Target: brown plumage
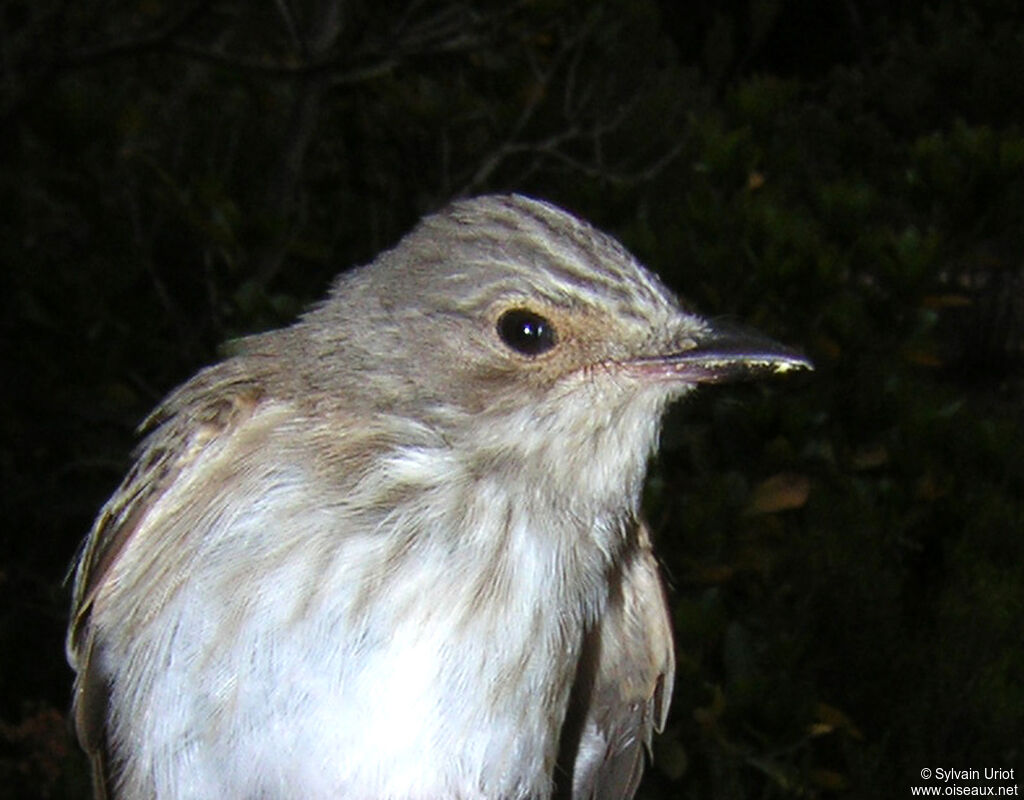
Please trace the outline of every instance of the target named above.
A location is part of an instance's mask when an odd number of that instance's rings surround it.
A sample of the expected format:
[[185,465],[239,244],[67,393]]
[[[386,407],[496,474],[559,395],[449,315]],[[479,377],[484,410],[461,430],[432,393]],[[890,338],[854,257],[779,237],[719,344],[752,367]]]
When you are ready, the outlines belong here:
[[552,206],[512,195],[463,201],[425,220],[394,249],[339,278],[327,300],[289,328],[249,338],[234,356],[195,375],[153,412],[135,466],[100,514],[78,561],[67,653],[76,673],[74,708],[79,740],[93,759],[98,796],[124,797],[629,798],[636,790],[652,735],[664,725],[673,683],[673,652],[666,604],[638,500],[664,406],[699,383],[809,366],[802,358],[765,340],[727,338],[687,311],[616,242]]

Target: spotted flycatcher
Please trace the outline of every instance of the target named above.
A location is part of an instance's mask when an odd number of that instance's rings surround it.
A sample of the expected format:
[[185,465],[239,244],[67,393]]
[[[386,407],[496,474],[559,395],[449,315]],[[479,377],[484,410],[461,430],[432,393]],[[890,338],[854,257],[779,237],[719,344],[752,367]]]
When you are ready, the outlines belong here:
[[148,419],[135,465],[99,515],[78,561],[67,653],[76,673],[74,711],[79,739],[93,759],[97,794],[120,798],[336,798],[412,800],[519,798],[629,798],[635,792],[651,737],[664,724],[673,684],[673,648],[665,599],[638,499],[665,405],[703,382],[809,367],[804,358],[765,339],[727,335],[687,309],[614,240],[552,205],[518,196],[491,196],[457,203],[418,224],[395,248],[338,278],[327,299],[290,327],[245,339],[231,358],[203,370],[171,394]]

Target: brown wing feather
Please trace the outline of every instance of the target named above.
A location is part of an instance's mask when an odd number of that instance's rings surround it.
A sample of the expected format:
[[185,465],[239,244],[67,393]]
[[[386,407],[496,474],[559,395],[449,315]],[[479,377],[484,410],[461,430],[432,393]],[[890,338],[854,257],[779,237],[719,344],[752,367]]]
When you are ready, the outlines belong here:
[[107,717],[108,687],[90,625],[90,611],[95,595],[154,504],[208,444],[238,426],[257,406],[263,393],[255,382],[240,379],[230,361],[202,372],[171,395],[141,426],[141,431],[152,430],[140,448],[134,467],[101,511],[85,543],[75,566],[72,610],[66,645],[68,660],[76,673],[72,709],[77,738],[92,760],[95,798],[106,798],[110,792],[110,777],[106,759],[105,725]]
[[575,800],[625,800],[634,796],[643,772],[645,754],[649,756],[653,733],[664,729],[674,681],[674,651],[668,612],[659,572],[646,529],[641,525],[637,531],[638,547],[613,580],[608,610],[586,640],[573,701],[567,723],[576,728],[578,738],[567,751],[563,737],[563,755],[571,751],[571,797]]

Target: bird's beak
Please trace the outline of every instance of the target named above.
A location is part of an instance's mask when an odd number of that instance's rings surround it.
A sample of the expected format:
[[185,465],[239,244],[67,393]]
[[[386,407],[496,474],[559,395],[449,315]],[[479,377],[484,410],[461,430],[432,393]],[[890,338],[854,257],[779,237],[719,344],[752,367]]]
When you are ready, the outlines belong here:
[[660,355],[638,359],[631,365],[647,376],[685,383],[717,383],[758,378],[770,375],[813,369],[812,363],[800,353],[759,334],[741,329],[712,329],[704,334],[690,347]]

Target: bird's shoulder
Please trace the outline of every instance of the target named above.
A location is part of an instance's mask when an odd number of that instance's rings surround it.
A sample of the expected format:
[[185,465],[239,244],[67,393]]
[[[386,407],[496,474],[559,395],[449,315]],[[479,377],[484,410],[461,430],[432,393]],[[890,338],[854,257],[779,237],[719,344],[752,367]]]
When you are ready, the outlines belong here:
[[202,371],[169,395],[139,427],[145,437],[135,453],[133,465],[120,485],[99,513],[80,553],[76,565],[73,605],[73,623],[68,646],[75,651],[77,629],[95,591],[152,505],[210,446],[236,429],[258,409],[267,396],[267,386],[232,363],[222,363]]

